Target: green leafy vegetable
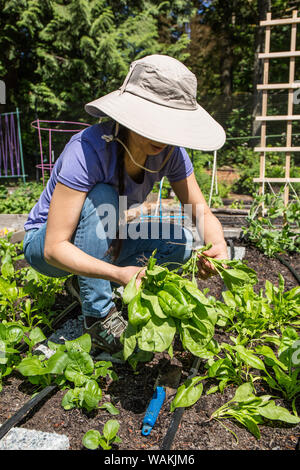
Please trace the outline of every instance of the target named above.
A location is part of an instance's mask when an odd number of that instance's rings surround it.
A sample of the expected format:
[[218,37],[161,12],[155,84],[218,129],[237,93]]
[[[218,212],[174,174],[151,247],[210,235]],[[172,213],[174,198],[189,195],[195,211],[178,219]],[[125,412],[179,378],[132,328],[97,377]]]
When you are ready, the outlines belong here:
[[100,446],[103,450],[110,450],[113,443],[118,443],[122,442],[120,438],[117,434],[119,430],[119,425],[118,421],[114,420],[110,420],[105,423],[103,430],[103,435],[101,435],[99,431],[95,430],[91,430],[87,431],[84,436],[82,442],[85,447],[89,449],[94,450]]

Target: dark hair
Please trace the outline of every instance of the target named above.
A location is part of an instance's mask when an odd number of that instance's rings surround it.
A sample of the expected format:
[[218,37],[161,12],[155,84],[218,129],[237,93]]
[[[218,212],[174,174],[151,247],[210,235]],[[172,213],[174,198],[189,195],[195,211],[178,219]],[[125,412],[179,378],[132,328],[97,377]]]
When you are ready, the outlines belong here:
[[[125,190],[124,183],[124,148],[119,142],[118,144],[117,156],[118,160],[118,187],[119,195],[124,195]],[[117,137],[126,145],[127,145],[128,137],[128,130],[125,126],[119,125],[119,131]]]

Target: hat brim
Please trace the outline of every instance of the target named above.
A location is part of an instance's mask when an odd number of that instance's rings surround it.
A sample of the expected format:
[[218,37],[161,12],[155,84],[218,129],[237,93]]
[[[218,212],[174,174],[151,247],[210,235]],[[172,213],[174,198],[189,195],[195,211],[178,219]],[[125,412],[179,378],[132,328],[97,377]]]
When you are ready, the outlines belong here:
[[214,120],[199,104],[195,110],[183,110],[160,105],[127,92],[121,93],[117,90],[91,102],[85,105],[86,112],[95,117],[109,116],[121,124],[138,134],[157,142],[176,146],[207,151],[212,151],[220,148],[224,145],[226,138],[225,132],[221,125]]

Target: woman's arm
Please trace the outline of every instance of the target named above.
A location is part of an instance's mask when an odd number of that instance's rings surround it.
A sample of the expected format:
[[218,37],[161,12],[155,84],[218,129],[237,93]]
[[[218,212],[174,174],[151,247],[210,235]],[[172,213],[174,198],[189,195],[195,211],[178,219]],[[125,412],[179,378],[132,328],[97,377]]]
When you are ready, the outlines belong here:
[[[219,259],[228,259],[227,245],[224,236],[222,227],[219,221],[213,214],[208,206],[196,180],[194,173],[182,181],[171,183],[172,188],[182,204],[192,204],[192,212],[193,222],[197,224],[197,228],[201,238],[205,244],[212,243],[213,246],[204,253],[211,257]],[[211,271],[211,265],[202,258],[203,268],[209,268],[204,271]],[[201,275],[205,275],[203,271]]]
[[48,216],[46,235],[45,239],[44,254],[45,259],[49,264],[71,273],[83,276],[95,278],[100,278],[126,285],[139,268],[132,266],[122,268],[100,260],[87,254],[70,242],[72,236],[76,229],[80,215],[87,193],[72,189],[58,182],[55,188],[51,199]]

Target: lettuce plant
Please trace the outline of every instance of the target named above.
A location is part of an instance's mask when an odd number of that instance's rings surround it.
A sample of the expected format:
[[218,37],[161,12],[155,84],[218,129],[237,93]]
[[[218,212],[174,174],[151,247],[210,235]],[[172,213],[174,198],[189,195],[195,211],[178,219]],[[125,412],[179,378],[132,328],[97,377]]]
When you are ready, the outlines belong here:
[[[245,383],[237,388],[233,398],[211,414],[210,420],[214,419],[220,422],[221,419],[234,419],[249,430],[257,439],[260,439],[260,434],[259,425],[263,424],[268,420],[285,422],[291,424],[298,424],[300,420],[297,416],[293,415],[285,408],[277,405],[270,395],[256,396],[254,393],[253,385],[249,383]],[[237,438],[234,432],[230,430],[235,436]]]
[[[44,355],[29,355],[22,360],[18,366],[18,371],[32,383],[43,387],[51,383],[55,383],[61,388],[69,388],[62,400],[62,406],[67,410],[77,407],[84,408],[88,411],[98,408],[102,397],[102,392],[98,382],[100,378],[104,378],[108,376],[113,380],[117,380],[117,376],[111,369],[112,363],[108,361],[99,361],[95,363],[90,355],[91,345],[91,339],[89,334],[84,335],[72,341],[67,341],[63,344],[56,344],[49,341],[48,346],[54,351],[50,358],[46,359]],[[101,406],[116,415],[117,411],[111,403],[105,403]],[[74,386],[70,388],[70,383]]]
[[101,435],[99,431],[95,430],[91,430],[87,431],[83,437],[82,442],[85,447],[91,450],[95,450],[100,446],[104,450],[110,450],[112,444],[122,442],[121,438],[117,434],[119,429],[119,425],[118,421],[114,420],[108,420],[105,424],[103,428],[103,434]]
[[31,330],[14,322],[2,322],[0,325],[0,392],[2,389],[2,378],[9,375],[13,370],[17,368],[21,360],[20,350],[18,348],[25,343],[28,345],[30,353],[34,346],[45,339],[45,337],[40,329],[37,327]]
[[[124,345],[123,354],[125,359],[131,361],[135,356],[137,351],[147,353],[153,353],[166,351],[172,356],[172,344],[175,334],[179,335],[184,348],[196,356],[202,357],[214,335],[214,326],[218,318],[219,313],[213,302],[195,285],[196,269],[198,256],[196,252],[186,265],[182,267],[182,276],[175,270],[171,271],[165,266],[156,266],[155,251],[148,261],[146,273],[138,290],[136,286],[136,276],[134,276],[124,290],[123,300],[128,306],[128,326],[121,339]],[[229,287],[236,284],[242,285],[248,282],[253,282],[256,277],[255,272],[239,261],[234,262],[209,259],[214,265],[217,271]],[[192,280],[185,278],[186,274],[192,274]],[[227,267],[223,267],[225,262],[227,263]]]

